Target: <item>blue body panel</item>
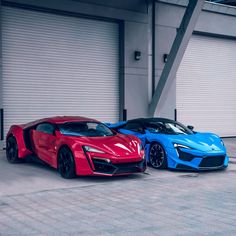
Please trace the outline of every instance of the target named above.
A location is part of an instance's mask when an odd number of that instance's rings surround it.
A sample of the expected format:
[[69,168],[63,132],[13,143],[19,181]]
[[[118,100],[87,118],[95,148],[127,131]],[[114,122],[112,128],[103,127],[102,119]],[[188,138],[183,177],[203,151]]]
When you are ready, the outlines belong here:
[[[125,134],[130,134],[138,137],[142,142],[142,144],[145,149],[145,151],[147,162],[149,162],[149,153],[150,147],[152,143],[156,142],[160,143],[163,147],[166,153],[167,161],[167,167],[173,169],[200,170],[220,169],[228,167],[229,158],[226,152],[226,149],[220,137],[214,134],[210,133],[199,133],[195,132],[192,134],[182,134],[174,135],[170,134],[152,133],[147,130],[145,132],[141,133],[121,128],[120,127],[127,122],[120,122],[115,124],[106,124],[111,128],[116,128],[120,133]],[[219,157],[224,159],[223,164],[214,166],[214,161]],[[177,144],[184,145],[190,148],[182,148],[177,149],[173,144]],[[187,160],[181,157],[182,152],[185,156],[192,157]],[[202,161],[207,158],[207,164],[203,165]]]

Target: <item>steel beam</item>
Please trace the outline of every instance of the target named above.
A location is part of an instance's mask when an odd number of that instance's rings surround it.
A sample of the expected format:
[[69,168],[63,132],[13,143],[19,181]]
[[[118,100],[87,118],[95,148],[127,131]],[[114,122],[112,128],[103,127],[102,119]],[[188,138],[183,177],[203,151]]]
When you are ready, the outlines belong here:
[[189,2],[184,15],[176,36],[168,56],[168,59],[164,67],[158,84],[155,91],[151,102],[149,105],[149,115],[154,116],[157,106],[163,104],[166,98],[171,85],[175,78],[176,77],[176,73],[180,64],[186,48],[195,26],[205,1],[206,0],[189,0]]

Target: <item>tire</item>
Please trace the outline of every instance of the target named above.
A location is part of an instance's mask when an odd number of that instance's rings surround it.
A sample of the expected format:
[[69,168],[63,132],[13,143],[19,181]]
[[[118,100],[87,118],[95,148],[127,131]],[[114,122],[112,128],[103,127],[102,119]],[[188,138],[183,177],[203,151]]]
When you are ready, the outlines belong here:
[[17,142],[14,136],[10,136],[7,140],[6,145],[6,156],[9,163],[18,163],[22,162],[22,158],[21,160],[18,156],[18,147]]
[[167,168],[167,160],[165,151],[163,147],[160,143],[156,143],[156,142],[152,144],[151,145],[149,152],[149,162],[152,167],[158,169],[163,169]]
[[75,164],[73,155],[71,151],[68,147],[63,147],[59,150],[58,157],[58,171],[63,178],[67,179],[71,179],[75,177],[76,176],[75,169]]

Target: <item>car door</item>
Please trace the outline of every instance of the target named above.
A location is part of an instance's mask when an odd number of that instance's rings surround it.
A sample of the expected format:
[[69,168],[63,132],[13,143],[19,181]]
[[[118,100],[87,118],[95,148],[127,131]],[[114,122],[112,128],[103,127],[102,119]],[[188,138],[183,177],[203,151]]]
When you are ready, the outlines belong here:
[[141,140],[143,146],[145,146],[146,138],[146,134],[143,126],[141,122],[128,122],[125,126],[120,129],[120,132],[124,134],[129,134],[133,135],[137,137]]
[[38,157],[49,164],[52,165],[56,156],[56,144],[55,127],[53,124],[49,123],[42,123],[37,125],[36,129],[32,131],[32,138],[34,145],[35,152]]

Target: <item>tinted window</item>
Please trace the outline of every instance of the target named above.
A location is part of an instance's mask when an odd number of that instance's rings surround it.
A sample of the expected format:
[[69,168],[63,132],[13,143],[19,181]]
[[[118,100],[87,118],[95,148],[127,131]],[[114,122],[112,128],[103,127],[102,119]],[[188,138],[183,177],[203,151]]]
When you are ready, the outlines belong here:
[[59,129],[61,133],[65,135],[76,136],[97,137],[104,136],[110,136],[114,135],[113,133],[108,127],[101,123],[93,122],[67,122],[69,123],[61,124],[59,125]]
[[143,130],[142,125],[140,123],[134,122],[129,122],[124,126],[121,128],[129,130],[136,132],[142,132]]
[[147,123],[145,124],[145,128],[150,132],[156,133],[160,133],[164,131],[165,127],[162,123],[155,122],[157,123]]
[[43,124],[39,124],[36,128],[37,131],[43,132],[49,134],[53,134],[54,132],[54,126],[52,124],[48,123],[41,123]]
[[166,122],[162,121],[158,122],[152,121],[154,122],[148,122],[145,124],[145,128],[150,131],[148,132],[156,133],[173,134],[173,135],[180,134],[191,134],[194,133],[183,125],[179,123],[175,122],[169,122],[171,121]]

